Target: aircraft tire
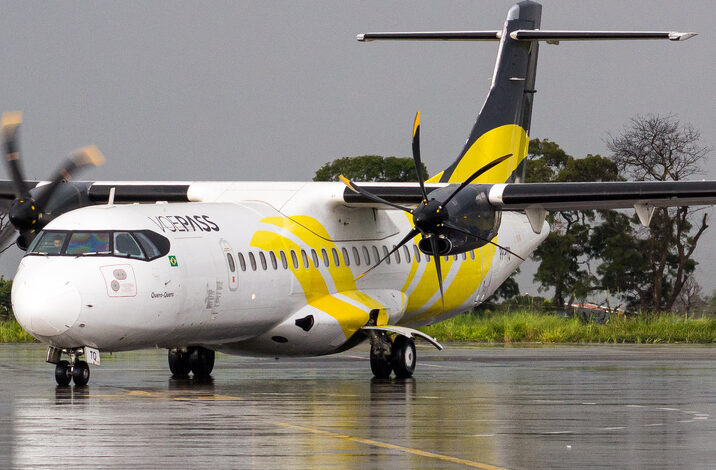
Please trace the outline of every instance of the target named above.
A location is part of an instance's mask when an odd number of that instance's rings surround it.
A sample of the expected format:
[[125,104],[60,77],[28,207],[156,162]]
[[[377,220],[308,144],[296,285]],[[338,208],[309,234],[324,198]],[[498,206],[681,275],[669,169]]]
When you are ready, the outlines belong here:
[[75,384],[75,385],[82,386],[86,385],[88,383],[90,376],[90,372],[89,365],[84,361],[76,361],[72,369],[72,378]]
[[197,347],[192,349],[189,358],[189,365],[195,377],[206,377],[210,375],[213,369],[215,358],[215,351],[201,347]]
[[58,385],[63,386],[68,386],[72,378],[72,371],[69,362],[65,360],[61,360],[56,364],[55,373],[55,378]]
[[183,352],[176,349],[170,349],[168,352],[168,359],[169,367],[171,372],[174,377],[186,377],[191,370],[189,359],[190,354],[187,352]]
[[377,347],[373,345],[371,346],[370,361],[371,370],[374,376],[379,379],[385,379],[389,378],[392,371],[392,366],[390,357],[385,354],[386,349],[390,352],[391,340],[387,335],[383,334],[378,336],[379,345]]
[[392,366],[397,378],[408,378],[412,376],[416,365],[416,350],[414,340],[405,336],[400,335],[395,338],[393,343],[392,354]]

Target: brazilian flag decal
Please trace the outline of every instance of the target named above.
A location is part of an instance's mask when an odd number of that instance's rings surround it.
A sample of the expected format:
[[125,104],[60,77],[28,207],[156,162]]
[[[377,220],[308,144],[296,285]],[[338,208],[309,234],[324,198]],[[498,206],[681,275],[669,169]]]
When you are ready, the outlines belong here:
[[167,257],[169,258],[170,266],[175,267],[177,267],[178,266],[178,262],[176,256],[170,255]]

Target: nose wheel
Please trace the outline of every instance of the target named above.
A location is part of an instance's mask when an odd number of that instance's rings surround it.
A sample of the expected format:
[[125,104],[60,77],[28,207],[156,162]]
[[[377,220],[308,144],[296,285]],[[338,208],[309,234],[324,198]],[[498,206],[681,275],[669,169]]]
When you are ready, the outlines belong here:
[[[55,379],[59,386],[68,386],[72,381],[76,385],[83,386],[88,383],[90,376],[90,371],[88,363],[78,359],[79,352],[75,350],[61,350],[54,348],[50,348],[48,355],[48,361],[52,360],[52,358],[56,358]],[[66,360],[58,360],[63,352],[70,355],[70,361]]]

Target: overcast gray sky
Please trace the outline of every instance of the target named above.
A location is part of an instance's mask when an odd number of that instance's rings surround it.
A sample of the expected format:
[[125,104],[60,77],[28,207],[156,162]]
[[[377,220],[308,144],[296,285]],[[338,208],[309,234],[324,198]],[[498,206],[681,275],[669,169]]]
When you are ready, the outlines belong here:
[[[0,109],[23,111],[22,150],[27,178],[45,178],[68,152],[87,143],[97,143],[108,159],[107,165],[82,175],[80,179],[129,180],[309,180],[319,166],[338,157],[370,154],[409,156],[412,120],[416,110],[422,113],[421,145],[424,160],[431,174],[446,167],[460,150],[488,90],[496,52],[496,43],[358,43],[354,35],[367,31],[500,29],[512,1],[342,1],[104,2],[75,1],[55,2],[25,0],[0,3]],[[712,1],[681,2],[648,0],[583,2],[544,0],[542,29],[673,30],[699,32],[699,36],[680,44],[664,41],[572,43],[541,47],[531,137],[551,138],[574,156],[606,152],[604,139],[608,131],[616,132],[637,113],[673,113],[701,130],[704,144],[716,146],[715,56]],[[716,287],[716,272],[707,256],[716,236],[713,228],[700,252],[700,281],[708,293]],[[716,178],[716,153],[710,155],[704,177]],[[13,273],[17,257],[5,256],[0,271]],[[535,291],[523,282],[522,291]]]

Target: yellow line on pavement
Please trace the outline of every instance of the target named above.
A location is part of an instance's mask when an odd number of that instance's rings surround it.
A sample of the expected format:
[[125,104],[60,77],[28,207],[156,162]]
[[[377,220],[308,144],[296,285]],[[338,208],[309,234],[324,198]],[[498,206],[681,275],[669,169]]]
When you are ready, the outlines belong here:
[[506,470],[505,468],[483,463],[458,458],[426,451],[364,438],[356,437],[345,434],[338,433],[286,423],[276,422],[276,425],[306,432],[359,443],[371,446],[384,448],[421,456],[440,460],[485,470]]

